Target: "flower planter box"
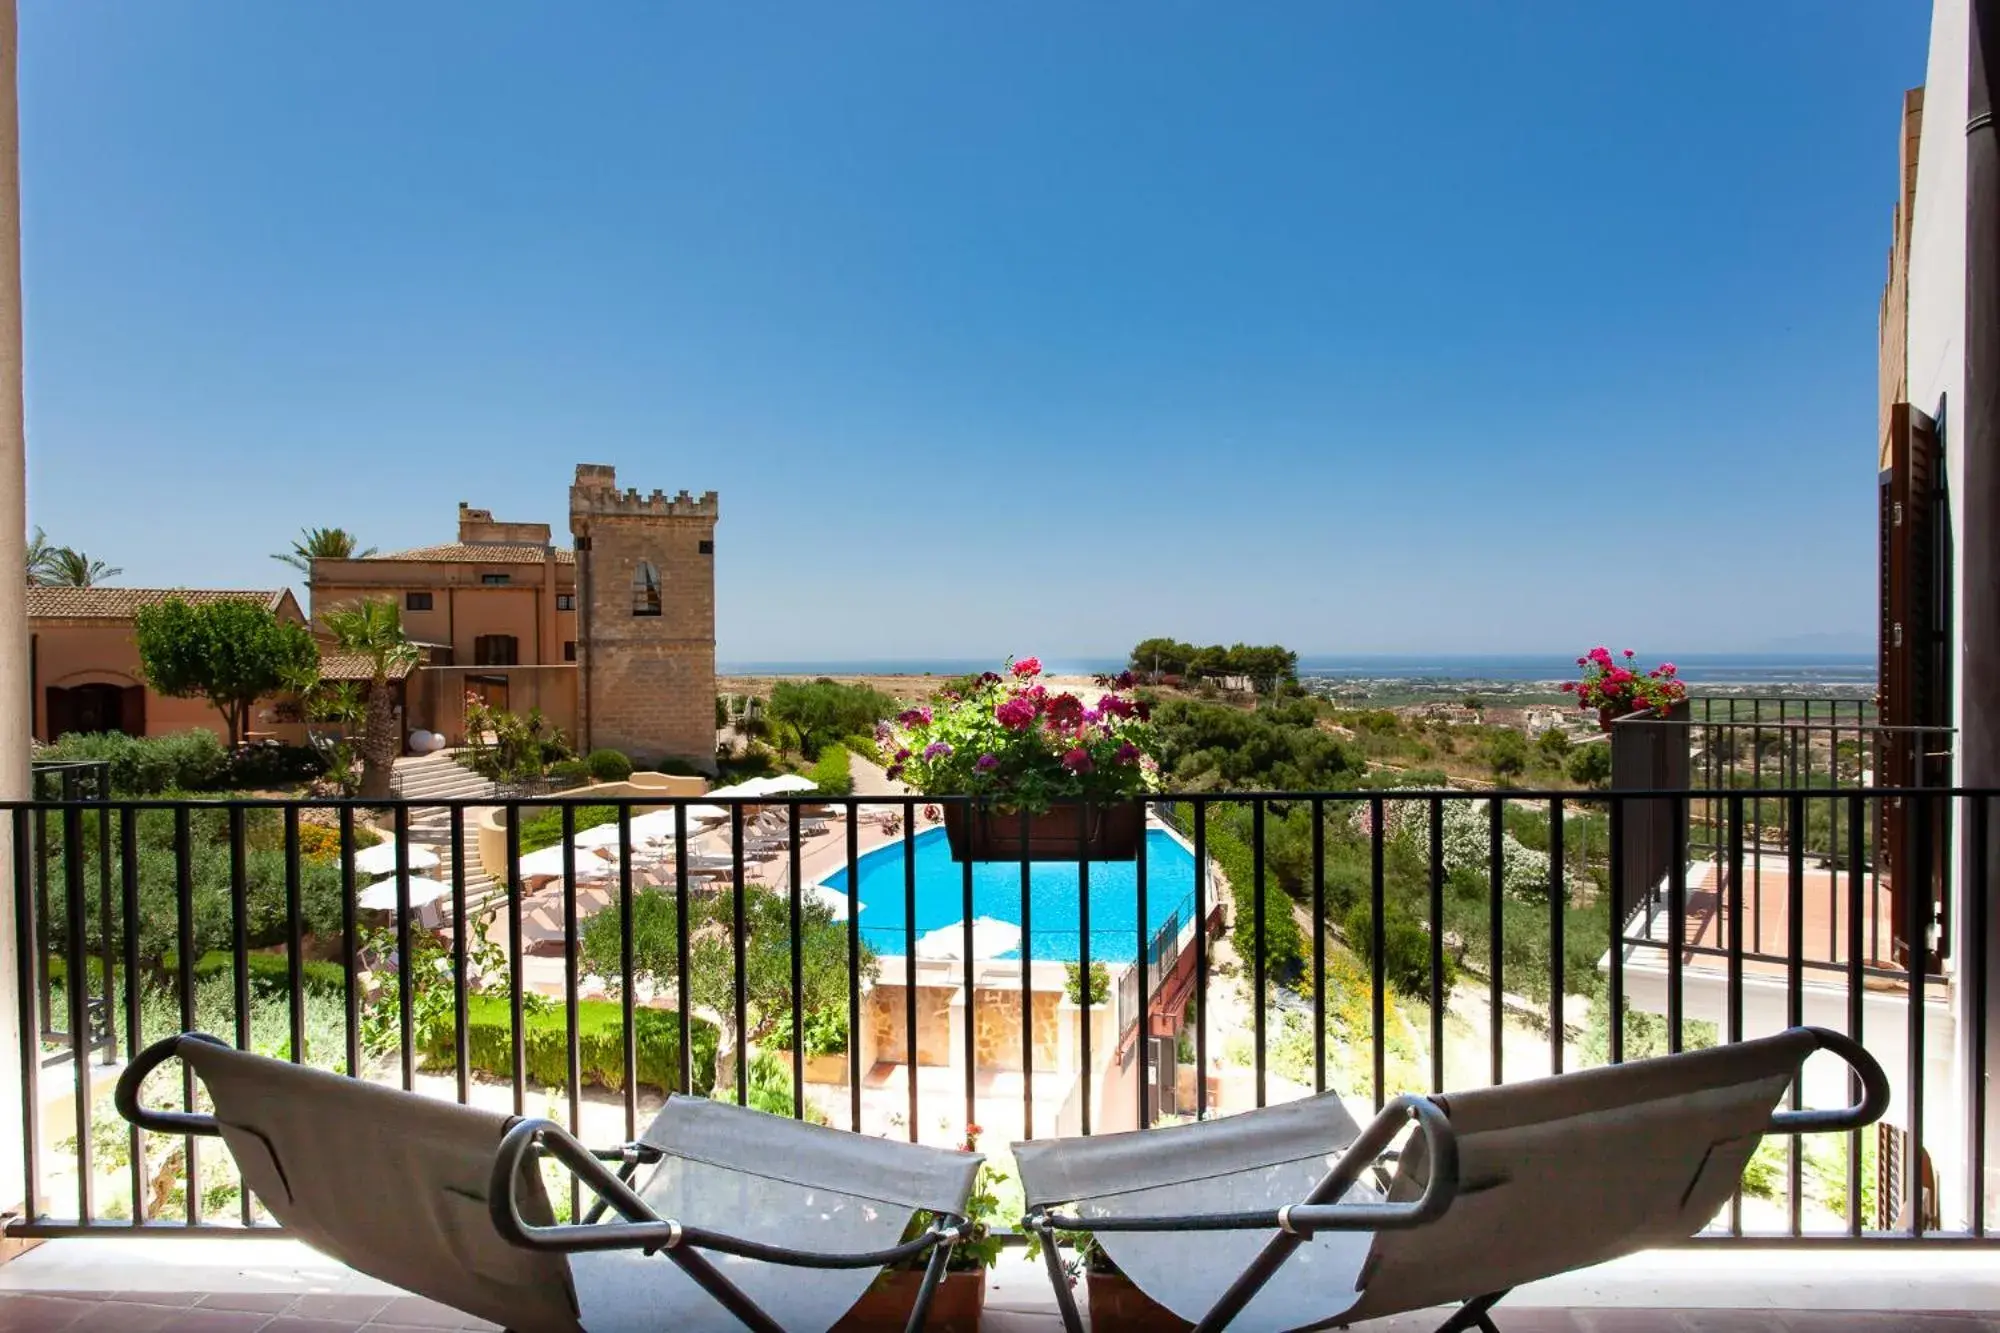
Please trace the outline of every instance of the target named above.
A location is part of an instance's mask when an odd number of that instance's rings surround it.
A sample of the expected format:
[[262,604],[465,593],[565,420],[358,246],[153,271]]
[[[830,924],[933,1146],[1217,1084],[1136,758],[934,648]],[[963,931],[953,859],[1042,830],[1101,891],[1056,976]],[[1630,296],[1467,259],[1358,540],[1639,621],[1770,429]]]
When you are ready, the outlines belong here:
[[1081,854],[1091,861],[1123,861],[1136,859],[1138,843],[1144,832],[1143,808],[1137,800],[1089,806],[1063,805],[1027,817],[1025,831],[1020,813],[954,804],[943,807],[944,822],[953,859],[960,861],[1076,861]]
[[[923,1278],[922,1270],[896,1269],[886,1272],[834,1326],[831,1333],[904,1333]],[[977,1333],[983,1311],[986,1282],[985,1268],[947,1273],[935,1292],[924,1328],[927,1333]]]
[[1193,1325],[1175,1315],[1149,1298],[1121,1273],[1091,1269],[1086,1274],[1087,1303],[1091,1333],[1166,1333],[1170,1330],[1190,1330]]

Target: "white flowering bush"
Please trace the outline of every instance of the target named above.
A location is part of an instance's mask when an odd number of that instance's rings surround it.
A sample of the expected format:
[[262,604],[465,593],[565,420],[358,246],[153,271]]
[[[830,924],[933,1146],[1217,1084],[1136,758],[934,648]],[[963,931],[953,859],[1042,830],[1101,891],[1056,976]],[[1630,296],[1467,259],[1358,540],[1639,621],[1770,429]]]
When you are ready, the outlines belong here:
[[[1484,875],[1490,873],[1492,847],[1489,806],[1483,801],[1448,799],[1441,802],[1443,817],[1441,848],[1446,874],[1469,870]],[[1500,842],[1503,890],[1512,897],[1529,900],[1546,900],[1550,881],[1551,861],[1547,853],[1526,847],[1512,833],[1503,829]],[[1409,840],[1424,857],[1428,858],[1430,802],[1422,800],[1389,801],[1383,806],[1387,838]],[[1369,807],[1359,807],[1355,817],[1357,830],[1366,835],[1369,831]],[[1568,875],[1572,889],[1580,882],[1572,874]]]

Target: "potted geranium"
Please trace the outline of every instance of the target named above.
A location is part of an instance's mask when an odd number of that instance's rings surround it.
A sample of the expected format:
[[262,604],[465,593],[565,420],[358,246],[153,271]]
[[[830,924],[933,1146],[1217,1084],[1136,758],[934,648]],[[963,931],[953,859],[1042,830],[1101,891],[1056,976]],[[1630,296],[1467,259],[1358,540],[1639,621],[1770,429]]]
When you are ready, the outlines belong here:
[[1040,660],[1031,657],[1009,662],[1006,674],[988,672],[940,695],[934,704],[907,709],[880,736],[892,758],[888,776],[906,780],[927,796],[974,796],[975,802],[944,804],[943,816],[954,858],[976,860],[1131,860],[1144,824],[1139,800],[1156,775],[1147,705],[1132,695],[1132,676],[1100,677],[1096,699],[1050,688],[1042,681]]
[[[996,1189],[1007,1177],[989,1164],[982,1163],[966,1208],[972,1234],[952,1247],[945,1276],[935,1290],[924,1327],[928,1333],[976,1333],[983,1314],[987,1270],[998,1260],[1002,1243],[990,1230],[1000,1208]],[[888,1268],[834,1326],[830,1333],[901,1333],[906,1328],[928,1264],[927,1254],[907,1264]],[[920,1211],[913,1216],[903,1238],[906,1243],[922,1234],[936,1221],[931,1213]],[[981,1126],[968,1125],[963,1151],[976,1152]]]
[[1600,645],[1576,661],[1583,670],[1581,680],[1564,682],[1562,691],[1576,695],[1580,709],[1597,711],[1601,728],[1608,731],[1618,718],[1645,711],[1665,718],[1686,696],[1686,685],[1678,679],[1676,665],[1668,661],[1643,672],[1634,665],[1634,650],[1626,649],[1617,657]]

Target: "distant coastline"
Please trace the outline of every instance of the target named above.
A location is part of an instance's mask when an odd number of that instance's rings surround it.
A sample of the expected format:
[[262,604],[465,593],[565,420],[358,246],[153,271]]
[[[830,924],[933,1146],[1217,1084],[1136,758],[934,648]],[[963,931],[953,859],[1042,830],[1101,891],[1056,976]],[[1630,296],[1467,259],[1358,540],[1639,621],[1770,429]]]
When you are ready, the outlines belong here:
[[[1300,656],[1299,673],[1302,678],[1349,682],[1409,681],[1524,684],[1568,679],[1576,674],[1574,655],[1460,655],[1376,654]],[[1737,687],[1763,685],[1865,688],[1875,685],[1877,665],[1873,654],[1843,653],[1688,654],[1675,659],[1681,676],[1693,686]],[[897,659],[718,662],[719,674],[736,677],[813,676],[952,676],[992,669],[998,664],[990,659],[901,658]],[[1055,675],[1085,675],[1121,671],[1126,661],[1107,657],[1043,657],[1045,670]]]

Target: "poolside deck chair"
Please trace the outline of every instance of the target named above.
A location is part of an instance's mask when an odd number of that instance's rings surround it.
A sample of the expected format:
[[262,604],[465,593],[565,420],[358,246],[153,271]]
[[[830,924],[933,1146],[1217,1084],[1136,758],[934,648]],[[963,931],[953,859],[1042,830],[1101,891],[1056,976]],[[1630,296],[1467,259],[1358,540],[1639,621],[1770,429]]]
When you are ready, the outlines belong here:
[[[522,1333],[631,1333],[741,1326],[762,1333],[823,1333],[859,1298],[886,1264],[928,1258],[911,1330],[920,1328],[963,1221],[980,1156],[860,1136],[695,1098],[672,1096],[638,1143],[595,1154],[549,1121],[508,1117],[234,1050],[204,1033],[187,1033],[153,1044],[132,1061],[116,1085],[118,1110],[149,1133],[221,1137],[249,1187],[289,1232],[362,1273]],[[146,1076],[177,1055],[199,1078],[214,1105],[214,1115],[144,1109],[138,1095]],[[555,1226],[538,1158],[554,1157],[602,1201],[578,1224]],[[937,1219],[913,1242],[900,1237],[920,1209]]]
[[[1709,1222],[1730,1196],[1763,1134],[1848,1131],[1874,1123],[1888,1106],[1889,1086],[1878,1064],[1850,1038],[1822,1029],[1802,1028],[1724,1047],[1463,1093],[1397,1099],[1361,1131],[1333,1094],[1184,1127],[1014,1145],[1029,1212],[1023,1225],[1039,1235],[1066,1327],[1083,1328],[1051,1235],[1058,1231],[1087,1231],[1142,1292],[1196,1328],[1300,1329],[1338,1326],[1448,1304],[1459,1305],[1438,1333],[1498,1332],[1487,1312],[1515,1286],[1689,1237]],[[1864,1089],[1861,1103],[1840,1111],[1776,1111],[1779,1102],[1815,1050],[1828,1050],[1848,1062]],[[1389,1174],[1384,1152],[1414,1118],[1418,1128]]]

